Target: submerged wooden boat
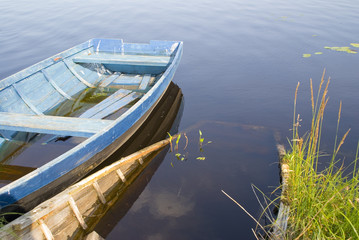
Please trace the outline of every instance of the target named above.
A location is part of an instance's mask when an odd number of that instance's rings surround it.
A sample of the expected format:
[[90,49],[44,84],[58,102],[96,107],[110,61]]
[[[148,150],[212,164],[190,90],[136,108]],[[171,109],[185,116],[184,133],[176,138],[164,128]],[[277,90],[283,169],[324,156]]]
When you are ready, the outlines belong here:
[[44,202],[19,218],[6,225],[0,229],[0,239],[80,239],[81,239],[93,231],[93,229],[110,207],[115,204],[118,197],[122,195],[123,191],[143,170],[157,155],[164,147],[170,143],[170,139],[166,139],[125,157],[89,176],[55,196]]
[[152,41],[148,44],[125,43],[121,40],[105,39],[92,39],[71,49],[56,55],[7,78],[0,81],[0,164],[8,164],[13,157],[19,155],[32,142],[42,136],[46,135],[47,141],[42,144],[74,136],[79,138],[77,145],[20,178],[0,188],[0,207],[2,212],[27,212],[43,201],[53,196],[82,178],[123,145],[147,118],[160,100],[172,79],[182,54],[182,42],[166,41]]

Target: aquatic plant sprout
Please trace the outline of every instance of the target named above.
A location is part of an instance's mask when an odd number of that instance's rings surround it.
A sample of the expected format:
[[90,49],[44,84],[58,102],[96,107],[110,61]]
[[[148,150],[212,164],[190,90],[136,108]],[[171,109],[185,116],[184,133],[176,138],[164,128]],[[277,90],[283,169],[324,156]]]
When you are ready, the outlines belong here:
[[[170,143],[170,152],[173,152],[173,149],[172,140],[176,139],[174,149],[175,153],[174,154],[178,161],[184,161],[188,159],[189,154],[188,152],[184,153],[182,153],[179,151],[180,139],[184,139],[180,137],[183,135],[185,139],[185,145],[183,148],[183,152],[187,148],[189,141],[187,136],[186,133],[178,134],[177,134],[174,136],[173,137],[170,133],[166,133],[169,135]],[[206,158],[203,154],[204,151],[203,148],[206,145],[212,143],[212,141],[207,141],[204,145],[204,139],[203,134],[201,130],[199,130],[199,138],[198,143],[199,149],[201,156],[196,157],[195,159],[204,161]],[[171,166],[174,167],[173,162],[170,162]]]

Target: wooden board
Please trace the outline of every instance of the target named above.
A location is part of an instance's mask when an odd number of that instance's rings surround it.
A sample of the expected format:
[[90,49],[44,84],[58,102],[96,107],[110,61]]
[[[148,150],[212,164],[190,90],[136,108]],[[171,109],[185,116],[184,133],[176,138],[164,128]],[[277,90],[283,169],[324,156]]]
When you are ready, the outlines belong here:
[[14,113],[0,112],[0,129],[6,130],[41,133],[46,134],[55,134],[69,136],[89,137],[106,127],[114,121],[109,120],[87,119],[83,119],[68,117],[50,116],[40,115],[42,116],[35,115],[31,115]]
[[98,85],[101,87],[107,87],[109,85],[116,79],[120,76],[120,73],[115,73],[109,76],[105,79]]
[[164,66],[164,67],[168,65],[170,61],[170,57],[166,56],[157,56],[135,55],[125,55],[105,54],[92,54],[94,55],[89,55],[74,57],[73,60],[76,63],[90,63],[111,64],[115,64],[119,65],[124,64],[129,65],[152,66]]
[[151,75],[149,74],[148,74],[144,75],[144,76],[139,87],[140,90],[144,90],[148,87],[151,77]]
[[[81,118],[103,118],[111,114],[113,112],[109,110],[109,107],[125,97],[131,93],[131,91],[123,89],[120,89],[102,101],[79,116]],[[103,112],[100,116],[99,112]]]
[[125,97],[122,98],[117,101],[115,101],[110,105],[107,108],[103,108],[94,115],[90,118],[100,119],[110,115],[115,112],[124,107],[128,104],[134,101],[140,97],[140,94],[133,92],[131,93]]

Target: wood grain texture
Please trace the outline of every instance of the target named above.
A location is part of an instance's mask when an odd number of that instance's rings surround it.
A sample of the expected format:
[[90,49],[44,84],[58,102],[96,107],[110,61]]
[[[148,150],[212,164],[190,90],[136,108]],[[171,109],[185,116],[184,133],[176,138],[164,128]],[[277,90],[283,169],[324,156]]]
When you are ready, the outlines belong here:
[[145,74],[143,78],[140,85],[139,84],[139,89],[142,90],[148,89],[146,88],[148,87],[151,77],[151,75],[149,74]]
[[[107,109],[108,108],[115,103],[131,93],[131,91],[123,89],[120,89],[107,98],[85,112],[78,117],[83,118],[98,118],[100,119],[105,117],[111,114],[112,112]],[[102,114],[98,113],[102,112]]]
[[110,64],[114,64],[119,65],[123,64],[127,65],[150,66],[164,66],[164,67],[168,65],[170,60],[170,57],[166,56],[158,56],[136,55],[128,55],[108,54],[92,54],[94,55],[81,56],[73,58],[74,63],[91,63]]
[[8,113],[0,112],[0,129],[4,130],[8,130],[28,132],[33,132],[47,134],[57,134],[61,135],[70,136],[89,137],[96,133],[101,131],[104,128],[110,125],[114,121],[110,120],[88,119],[83,119],[70,117],[48,116],[41,115],[41,116],[36,115],[32,115],[13,113]]
[[[102,211],[103,204],[97,192],[94,188],[94,184],[98,183],[98,188],[100,188],[104,198],[117,197],[120,190],[125,187],[120,178],[116,176],[118,170],[122,169],[123,174],[132,182],[145,166],[147,166],[154,156],[150,156],[150,154],[161,149],[170,143],[170,139],[166,139],[143,149],[119,160],[111,165],[106,167],[84,179],[78,183],[68,188],[56,196],[43,203],[36,208],[10,223],[1,229],[0,234],[0,239],[13,239],[29,237],[33,233],[44,231],[42,224],[46,224],[45,232],[50,233],[55,239],[74,238],[83,230],[92,229],[90,224],[94,225],[99,217],[99,211]],[[143,159],[143,167],[138,162],[139,158]],[[36,239],[45,239],[43,235]],[[109,202],[107,208],[112,207]],[[113,204],[115,202],[109,201]]]

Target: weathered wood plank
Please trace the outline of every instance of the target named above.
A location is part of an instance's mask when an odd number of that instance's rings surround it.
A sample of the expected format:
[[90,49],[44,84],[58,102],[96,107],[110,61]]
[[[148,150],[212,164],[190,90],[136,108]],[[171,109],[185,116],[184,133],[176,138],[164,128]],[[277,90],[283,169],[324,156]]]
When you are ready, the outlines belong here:
[[39,222],[39,224],[43,233],[44,234],[46,239],[49,240],[54,240],[54,238],[51,231],[48,227],[44,222],[43,219],[40,219]]
[[112,64],[116,64],[120,65],[123,64],[127,65],[146,66],[162,66],[164,67],[168,65],[170,61],[170,57],[168,56],[157,56],[135,55],[124,55],[104,54],[95,54],[91,55],[88,55],[76,57],[72,58],[75,63],[89,63]]
[[94,189],[95,189],[97,194],[99,198],[102,203],[102,204],[106,204],[106,200],[104,196],[98,183],[97,182],[96,180],[92,185],[93,185]]
[[17,88],[17,84],[13,84],[13,87],[20,97],[25,103],[28,107],[29,106],[32,111],[38,115],[45,115],[40,111],[38,110],[36,106],[32,104],[30,100],[29,100],[25,94],[23,94],[22,89],[18,87]]
[[77,78],[76,78],[72,72],[70,72],[68,68],[63,61],[60,61],[45,69],[41,70],[56,83],[64,92],[70,96],[73,96],[87,88],[88,86],[86,85]]
[[135,74],[121,74],[121,76],[120,76],[111,83],[111,86],[122,85],[139,85],[141,82],[143,78],[141,75]]
[[91,117],[92,118],[96,119],[100,119],[110,115],[116,111],[122,108],[128,104],[139,98],[141,96],[138,94],[133,92],[128,95],[114,102],[106,108],[103,108]]
[[101,201],[98,196],[98,192],[94,189],[93,185],[91,185],[86,187],[80,191],[72,193],[71,194],[71,195],[76,202],[78,207],[79,211],[86,221],[86,216],[91,216],[96,209],[98,208]]
[[151,77],[151,75],[149,74],[148,74],[144,75],[144,76],[139,87],[140,90],[144,90],[148,87]]
[[69,117],[49,116],[42,116],[22,114],[12,113],[0,112],[0,129],[7,130],[28,132],[32,132],[48,134],[54,134],[70,136],[89,137],[98,132],[113,122],[110,120],[88,119],[83,119]]
[[70,196],[68,203],[69,203],[71,208],[80,224],[83,229],[86,230],[88,227],[83,218],[73,198],[71,197]]
[[106,87],[112,83],[116,79],[120,76],[120,73],[115,73],[111,75],[104,80],[99,84],[99,87]]
[[[94,118],[95,115],[104,110],[113,104],[117,101],[121,99],[131,93],[131,91],[123,89],[120,89],[102,101],[79,116],[81,118]],[[104,116],[100,118],[107,117],[105,116]],[[110,112],[108,115],[111,114]]]
[[59,104],[65,99],[54,87],[50,82],[46,80],[45,76],[40,72],[38,72],[26,78],[25,78],[18,82],[13,85],[17,90],[24,100],[26,99],[26,103],[32,104],[35,109],[37,114],[40,113],[44,113],[48,111]]
[[116,172],[119,177],[124,184],[126,182],[126,178],[122,172],[121,169],[117,169],[117,171]]
[[86,80],[80,75],[79,75],[73,67],[65,61],[64,60],[65,65],[74,76],[84,84],[89,87],[91,88],[95,88],[95,86],[94,85],[90,83]]
[[100,187],[101,187],[102,193],[106,196],[114,187],[118,187],[119,185],[123,185],[123,183],[118,177],[117,175],[114,171],[103,177],[97,181]]
[[74,232],[78,231],[78,229],[82,229],[80,224],[72,210],[70,206],[66,201],[64,198],[65,203],[58,209],[43,218],[47,225],[51,230],[53,235],[55,239],[67,239],[74,234]]
[[92,232],[85,237],[84,240],[104,240],[104,238],[102,238],[99,234],[94,231]]
[[46,80],[63,96],[68,99],[72,100],[73,98],[60,88],[57,83],[52,80],[52,79],[45,71],[41,70],[41,72]]

